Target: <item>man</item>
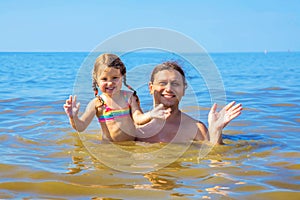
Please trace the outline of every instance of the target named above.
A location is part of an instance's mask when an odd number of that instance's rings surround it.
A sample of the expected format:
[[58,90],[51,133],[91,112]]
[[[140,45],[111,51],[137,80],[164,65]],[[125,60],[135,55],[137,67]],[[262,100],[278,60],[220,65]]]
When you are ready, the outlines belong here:
[[177,143],[187,142],[193,140],[208,141],[214,144],[223,144],[222,137],[222,129],[232,120],[241,114],[242,106],[241,104],[236,104],[232,102],[227,105],[219,112],[217,112],[217,106],[215,103],[211,109],[208,116],[208,121],[209,127],[207,128],[204,123],[194,119],[188,115],[180,111],[178,107],[181,99],[184,96],[186,87],[187,86],[184,73],[180,66],[174,62],[167,62],[156,66],[152,72],[151,79],[149,83],[149,88],[150,92],[153,96],[154,107],[162,106],[166,109],[161,111],[164,112],[165,119],[153,119],[147,124],[139,128],[144,132],[144,136],[136,138],[138,141],[149,142],[163,142],[168,143],[172,142]]

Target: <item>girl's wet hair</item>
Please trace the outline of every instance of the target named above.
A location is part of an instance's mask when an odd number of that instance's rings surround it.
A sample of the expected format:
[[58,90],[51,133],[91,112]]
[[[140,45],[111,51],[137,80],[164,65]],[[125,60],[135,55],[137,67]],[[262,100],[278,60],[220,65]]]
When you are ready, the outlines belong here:
[[129,89],[133,91],[133,93],[137,98],[136,92],[132,87],[127,84],[126,79],[126,68],[124,64],[118,56],[114,54],[101,54],[96,60],[94,66],[92,76],[93,82],[92,80],[92,85],[94,92],[95,96],[99,95],[98,94],[98,90],[97,77],[103,72],[105,68],[110,67],[117,69],[119,69],[123,77],[123,82],[125,86]]
[[169,61],[158,65],[153,69],[150,80],[153,84],[154,80],[154,78],[155,74],[161,71],[166,70],[175,70],[179,72],[182,76],[185,86],[186,84],[185,74],[184,72],[178,63],[174,61]]

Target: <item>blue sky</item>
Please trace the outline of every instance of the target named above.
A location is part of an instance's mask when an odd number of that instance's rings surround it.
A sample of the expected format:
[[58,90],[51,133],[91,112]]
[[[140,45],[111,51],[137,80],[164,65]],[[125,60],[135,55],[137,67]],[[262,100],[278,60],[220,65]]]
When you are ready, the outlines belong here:
[[144,27],[160,27],[175,30],[192,38],[205,48],[209,52],[261,52],[265,50],[272,51],[300,51],[300,0],[253,0],[249,1],[239,0],[0,0],[0,51],[91,51],[100,43],[108,38],[121,32]]

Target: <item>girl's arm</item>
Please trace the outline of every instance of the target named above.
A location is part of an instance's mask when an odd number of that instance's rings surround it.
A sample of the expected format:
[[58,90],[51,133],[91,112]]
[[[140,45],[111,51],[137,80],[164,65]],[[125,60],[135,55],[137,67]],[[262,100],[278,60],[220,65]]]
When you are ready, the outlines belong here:
[[136,96],[132,95],[131,98],[131,102],[130,100],[131,105],[132,117],[136,125],[143,125],[151,121],[151,120],[156,118],[161,119],[165,119],[169,116],[171,111],[169,110],[164,109],[163,105],[161,104],[157,106],[151,110],[145,113],[143,113],[141,109],[139,104],[138,99]]
[[95,104],[95,99],[90,102],[87,107],[85,111],[81,117],[79,119],[78,114],[80,106],[80,102],[76,104],[76,96],[74,96],[74,100],[71,95],[68,100],[67,98],[65,105],[64,103],[64,109],[69,118],[70,123],[74,129],[80,132],[85,130],[88,126],[92,120],[96,113]]

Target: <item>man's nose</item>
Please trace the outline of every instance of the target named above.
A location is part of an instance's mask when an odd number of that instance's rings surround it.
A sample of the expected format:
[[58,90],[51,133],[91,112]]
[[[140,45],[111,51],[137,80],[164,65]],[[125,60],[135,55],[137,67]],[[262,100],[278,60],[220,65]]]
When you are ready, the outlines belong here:
[[169,81],[168,83],[165,87],[165,90],[170,91],[171,91],[172,87],[171,88],[171,83]]

